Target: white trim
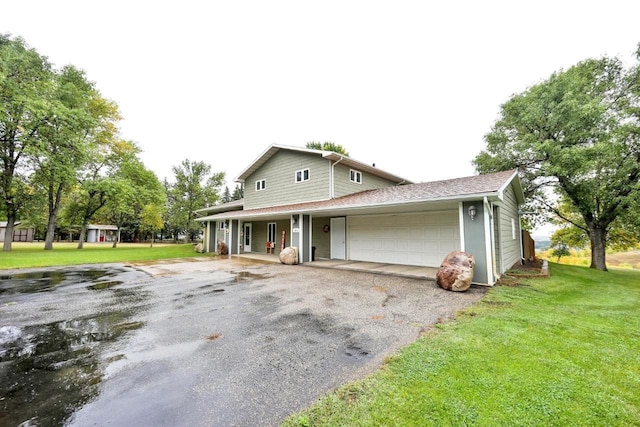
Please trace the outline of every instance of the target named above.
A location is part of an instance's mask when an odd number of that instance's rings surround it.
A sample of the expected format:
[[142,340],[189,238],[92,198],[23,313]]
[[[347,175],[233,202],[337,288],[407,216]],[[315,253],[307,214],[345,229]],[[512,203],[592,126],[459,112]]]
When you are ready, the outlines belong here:
[[460,238],[460,247],[462,252],[466,251],[465,241],[464,224],[464,206],[463,202],[459,202],[459,216]]
[[[350,169],[349,172],[349,181],[353,183],[360,184],[360,186],[363,182],[363,176],[362,172],[355,169]],[[353,180],[352,178],[352,174],[354,178]],[[357,179],[359,176],[359,180]]]
[[487,282],[490,286],[494,284],[494,279],[492,259],[491,236],[491,224],[489,214],[490,205],[486,196],[483,200],[484,213],[483,217],[484,217],[485,244],[486,258]]
[[[310,180],[310,168],[303,168],[305,169],[296,170],[294,173],[294,182],[296,183],[300,183],[305,182]],[[305,179],[304,175],[305,170],[307,173],[307,178]],[[302,180],[298,180],[298,173],[300,173],[301,179]]]

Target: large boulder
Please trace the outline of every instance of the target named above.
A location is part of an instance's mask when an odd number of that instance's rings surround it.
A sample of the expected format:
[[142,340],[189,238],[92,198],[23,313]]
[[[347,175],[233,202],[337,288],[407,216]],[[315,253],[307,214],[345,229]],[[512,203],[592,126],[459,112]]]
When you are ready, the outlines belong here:
[[204,253],[204,247],[202,243],[199,243],[194,246],[194,251],[198,253]]
[[288,265],[293,265],[298,264],[298,251],[297,247],[285,247],[279,254],[279,258],[282,263]]
[[228,255],[228,248],[227,244],[223,241],[222,240],[218,240],[217,249],[218,255]]
[[472,254],[460,251],[454,251],[449,253],[443,261],[436,275],[437,284],[444,289],[454,291],[466,291],[470,287],[474,274],[475,260]]

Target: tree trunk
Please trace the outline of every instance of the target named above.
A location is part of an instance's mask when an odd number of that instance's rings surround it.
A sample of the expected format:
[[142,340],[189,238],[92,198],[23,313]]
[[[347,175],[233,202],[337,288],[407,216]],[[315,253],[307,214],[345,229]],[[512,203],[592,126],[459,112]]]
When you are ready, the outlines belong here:
[[12,212],[12,209],[7,209],[7,223],[5,231],[4,242],[3,247],[3,251],[12,251],[12,246],[14,230],[14,226],[16,217],[14,212]]
[[44,250],[52,250],[53,248],[53,244],[55,229],[55,223],[56,219],[55,216],[49,215],[49,216],[46,233],[45,234],[45,241]]
[[44,250],[52,250],[55,231],[55,226],[60,206],[60,204],[64,187],[62,184],[59,184],[54,194],[52,186],[49,187],[49,214],[46,234],[45,235],[45,243]]
[[86,223],[83,223],[81,230],[78,244],[77,249],[83,249],[83,244],[86,237],[87,225]]
[[608,271],[606,265],[606,234],[605,229],[595,226],[594,227],[590,227],[589,234],[591,246],[591,263],[590,268],[591,268],[603,271]]

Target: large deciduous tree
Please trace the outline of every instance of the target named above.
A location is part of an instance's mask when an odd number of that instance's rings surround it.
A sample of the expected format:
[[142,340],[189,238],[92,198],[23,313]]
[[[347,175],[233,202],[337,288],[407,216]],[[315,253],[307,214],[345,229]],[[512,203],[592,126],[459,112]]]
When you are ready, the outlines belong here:
[[174,239],[177,239],[179,233],[185,233],[192,242],[200,227],[194,222],[196,209],[213,205],[220,199],[219,192],[224,180],[224,172],[211,173],[211,166],[201,161],[192,161],[185,159],[177,166],[173,166],[172,170],[175,176],[175,181],[168,190],[167,225],[174,234]]
[[64,193],[73,187],[78,179],[77,172],[83,169],[86,163],[91,161],[89,147],[96,143],[96,139],[105,139],[107,133],[111,139],[117,131],[114,124],[120,118],[115,104],[102,98],[91,82],[87,81],[83,72],[71,66],[66,66],[54,77],[55,88],[50,105],[51,115],[41,130],[40,151],[33,157],[36,180],[44,187],[48,201],[48,218],[44,249],[52,250],[56,223]]
[[26,181],[26,163],[28,155],[39,149],[40,130],[49,117],[50,111],[48,105],[52,91],[52,69],[46,58],[38,54],[35,50],[28,47],[22,39],[0,34],[0,202],[7,218],[7,225],[3,249],[8,252],[12,246],[14,222],[19,219],[21,208],[24,204],[23,196],[18,190],[14,178],[22,175],[21,182]]
[[[566,70],[555,73],[548,79],[511,98],[502,106],[499,118],[486,138],[487,148],[475,158],[474,163],[480,173],[519,168],[527,197],[532,199],[534,205],[542,206],[585,232],[589,238],[591,249],[591,268],[606,270],[607,237],[615,220],[620,220],[631,207],[638,208],[640,169],[640,67],[637,62],[627,69],[618,58],[587,59]],[[578,217],[567,215],[556,204],[557,197],[567,201]],[[640,46],[635,59],[640,60]]]

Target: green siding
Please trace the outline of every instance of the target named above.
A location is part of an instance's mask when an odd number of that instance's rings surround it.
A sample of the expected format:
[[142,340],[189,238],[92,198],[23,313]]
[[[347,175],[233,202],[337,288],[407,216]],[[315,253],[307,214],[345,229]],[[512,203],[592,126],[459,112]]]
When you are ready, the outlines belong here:
[[330,218],[326,217],[313,217],[312,222],[312,245],[316,247],[316,259],[321,258],[330,258],[330,232],[324,232],[324,226],[330,226]]
[[[251,209],[305,202],[324,200],[328,200],[330,187],[329,181],[331,162],[318,155],[281,150],[245,180],[244,209]],[[298,183],[295,182],[295,171],[308,168],[310,172],[310,180]],[[256,191],[256,181],[266,179],[266,186],[264,190]]]
[[[345,165],[337,164],[334,168],[334,181],[335,197],[338,197],[367,190],[393,186],[396,185],[395,183],[373,175]],[[362,173],[362,184],[356,183],[350,181],[350,169],[357,170]]]
[[[500,235],[501,261],[500,265],[503,273],[508,270],[521,259],[520,240],[521,231],[518,213],[518,205],[513,187],[509,185],[505,190],[504,195],[504,199],[500,206]],[[515,230],[512,229],[512,219],[515,226]]]
[[277,221],[251,221],[253,237],[252,238],[252,253],[266,253],[267,231],[268,223],[276,222],[276,239],[275,243],[274,254],[279,254],[281,242],[281,234],[284,229],[286,231],[285,240],[285,247],[290,245],[290,220],[279,220]]

